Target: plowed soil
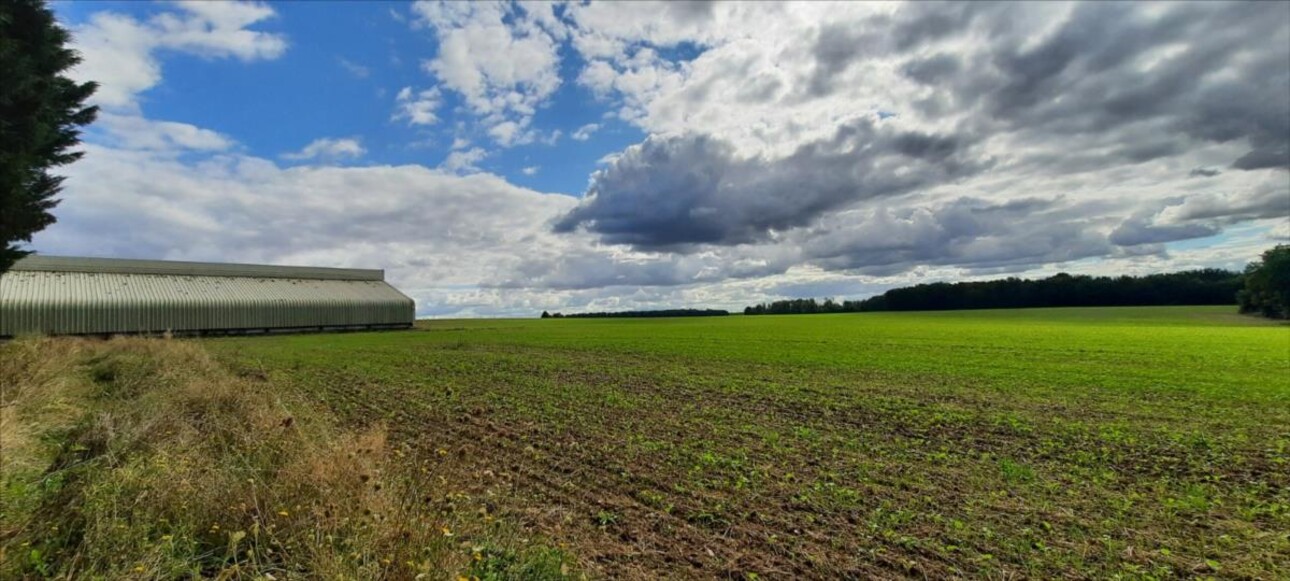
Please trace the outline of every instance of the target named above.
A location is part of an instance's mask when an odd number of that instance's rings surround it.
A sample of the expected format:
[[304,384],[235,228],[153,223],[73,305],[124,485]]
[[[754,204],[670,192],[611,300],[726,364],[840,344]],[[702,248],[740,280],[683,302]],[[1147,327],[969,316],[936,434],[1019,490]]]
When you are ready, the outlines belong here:
[[1284,578],[1290,571],[1290,374],[1290,328],[1253,324],[1210,309],[1079,309],[1009,313],[738,317],[704,320],[431,322],[411,332],[213,340],[208,343],[247,376],[308,392],[355,427],[382,423],[443,492],[422,501],[518,523],[576,555],[590,576],[609,578],[1032,578],[1179,577]]

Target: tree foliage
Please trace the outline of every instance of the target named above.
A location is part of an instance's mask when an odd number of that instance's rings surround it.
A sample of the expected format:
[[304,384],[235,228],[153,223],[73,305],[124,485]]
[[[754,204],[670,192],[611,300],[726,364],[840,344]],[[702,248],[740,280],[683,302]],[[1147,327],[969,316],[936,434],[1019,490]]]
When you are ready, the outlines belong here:
[[541,318],[649,318],[670,317],[729,316],[729,311],[710,309],[668,309],[664,310],[632,311],[608,312],[596,312],[569,314],[556,313],[552,314],[544,311]]
[[980,309],[1046,307],[1103,306],[1201,305],[1233,304],[1244,278],[1240,273],[1217,269],[1203,269],[1143,276],[1097,277],[1061,273],[1045,279],[1031,280],[1016,278],[977,282],[923,284],[890,290],[881,295],[864,300],[836,302],[831,299],[796,299],[779,301],[747,307],[744,314],[799,314],[845,312]]
[[1290,245],[1282,244],[1264,252],[1261,259],[1250,264],[1245,270],[1245,285],[1238,295],[1238,302],[1242,313],[1255,313],[1272,318],[1290,318]]
[[93,122],[98,108],[83,105],[98,86],[94,83],[76,83],[63,74],[81,60],[68,46],[69,36],[42,0],[0,0],[0,274],[9,269],[15,261],[29,253],[19,248],[18,243],[31,240],[31,236],[56,221],[50,212],[55,206],[64,178],[50,174],[50,169],[76,161],[83,152],[68,151],[79,142],[79,127]]

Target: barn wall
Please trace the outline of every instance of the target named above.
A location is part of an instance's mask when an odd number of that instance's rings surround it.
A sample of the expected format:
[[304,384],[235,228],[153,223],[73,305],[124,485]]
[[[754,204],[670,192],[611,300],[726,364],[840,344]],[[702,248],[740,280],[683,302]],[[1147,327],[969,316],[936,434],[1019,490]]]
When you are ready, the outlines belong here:
[[[84,265],[56,270],[31,270],[31,263],[0,276],[0,337],[33,333],[54,334],[97,334],[146,332],[251,331],[282,329],[387,327],[411,325],[416,315],[414,302],[381,279],[381,271],[338,271],[334,279],[246,276],[253,273],[284,273],[283,267],[262,267],[275,270],[243,270],[244,275],[152,274],[168,266],[152,264],[151,270],[99,268],[118,272],[92,272]],[[186,273],[202,272],[198,263],[182,263]],[[331,269],[310,269],[314,276],[328,276]]]

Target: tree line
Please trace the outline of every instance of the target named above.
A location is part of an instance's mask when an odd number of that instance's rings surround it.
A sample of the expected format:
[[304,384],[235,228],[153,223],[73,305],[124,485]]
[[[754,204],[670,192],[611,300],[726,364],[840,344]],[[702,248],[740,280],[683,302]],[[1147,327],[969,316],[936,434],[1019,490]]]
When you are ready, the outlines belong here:
[[667,310],[625,311],[615,312],[599,312],[568,314],[543,312],[540,318],[643,318],[666,317],[693,317],[716,316],[726,316],[730,314],[727,310],[707,309],[669,309]]
[[1248,265],[1244,274],[1245,286],[1236,296],[1241,313],[1258,314],[1266,317],[1286,319],[1290,317],[1290,245],[1279,245],[1262,253],[1260,259]]
[[894,289],[866,300],[844,301],[805,299],[782,300],[746,307],[744,314],[795,314],[888,311],[984,309],[1050,307],[1103,306],[1202,305],[1236,304],[1238,292],[1244,289],[1246,274],[1219,269],[1201,269],[1164,274],[1116,277],[1061,274],[1042,279],[1023,279],[1014,277],[990,281],[922,284]]

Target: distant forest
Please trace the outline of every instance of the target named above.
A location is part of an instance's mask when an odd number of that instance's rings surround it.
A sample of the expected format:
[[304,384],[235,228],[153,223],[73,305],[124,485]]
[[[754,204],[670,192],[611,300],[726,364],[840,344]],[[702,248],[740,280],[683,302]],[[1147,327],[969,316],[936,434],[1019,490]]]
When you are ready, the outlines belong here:
[[703,309],[671,309],[669,310],[627,311],[615,312],[600,312],[569,314],[543,312],[540,318],[643,318],[666,317],[694,317],[717,316],[726,316],[730,314],[727,310]]
[[1237,304],[1237,294],[1244,286],[1244,274],[1220,269],[1202,269],[1143,276],[1096,277],[1062,273],[1045,279],[1031,280],[1012,277],[993,281],[924,284],[894,289],[866,300],[837,302],[831,299],[801,299],[783,300],[747,307],[743,312],[748,315],[771,314],[802,314],[852,312],[1098,306],[1211,305]]

